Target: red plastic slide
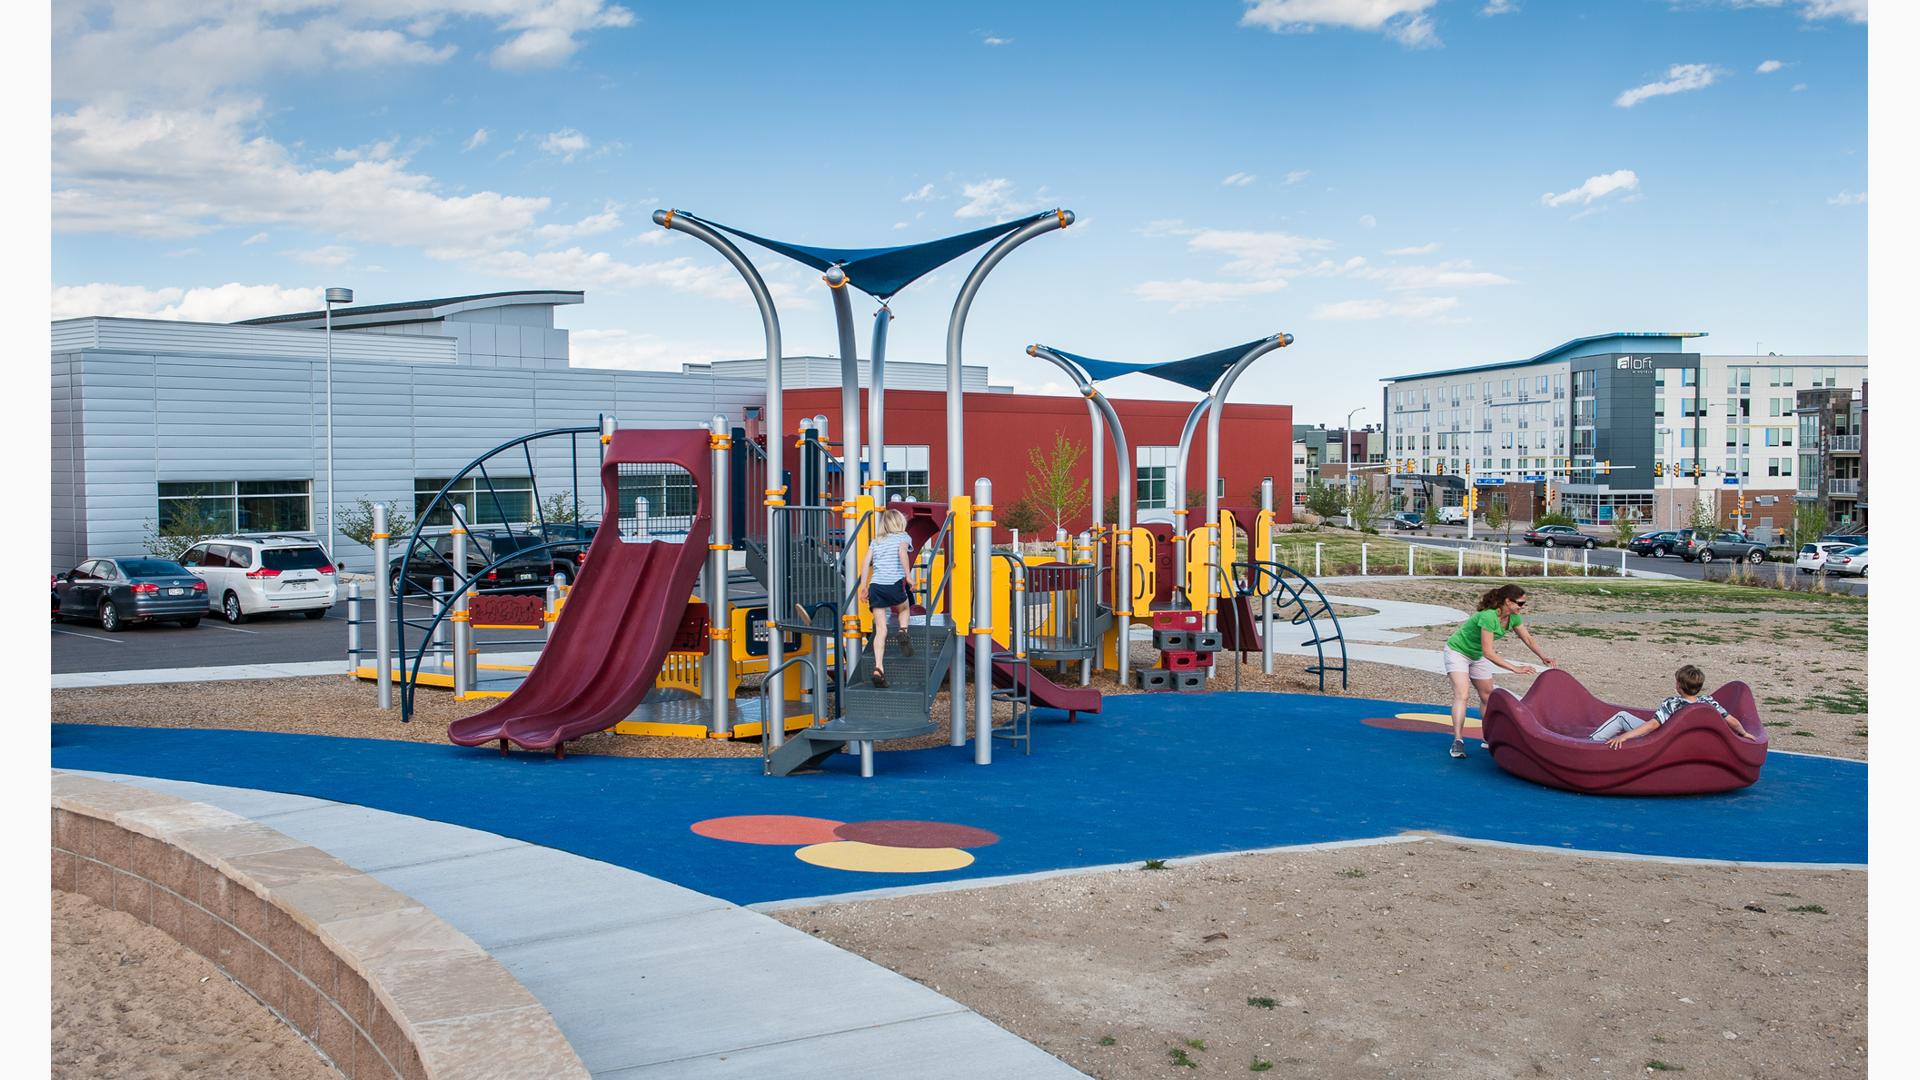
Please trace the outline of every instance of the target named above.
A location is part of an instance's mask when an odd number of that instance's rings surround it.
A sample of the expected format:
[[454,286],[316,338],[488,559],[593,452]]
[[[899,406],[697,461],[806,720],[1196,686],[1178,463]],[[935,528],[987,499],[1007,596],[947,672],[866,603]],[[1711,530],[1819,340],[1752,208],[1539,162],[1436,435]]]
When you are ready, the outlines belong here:
[[[1062,686],[1029,665],[1026,669],[1030,677],[1027,681],[1033,705],[1067,711],[1070,722],[1076,720],[1080,712],[1097,714],[1101,711],[1102,701],[1100,692],[1091,688]],[[993,664],[993,677],[995,685],[1004,688],[1011,688],[1021,679],[1014,664],[996,659]]]
[[[653,686],[707,555],[711,520],[709,434],[700,430],[627,430],[614,433],[602,465],[604,504],[603,521],[591,544],[579,578],[534,669],[512,695],[490,709],[453,722],[447,731],[452,742],[473,746],[504,740],[528,749],[544,749],[610,727],[626,717]],[[647,475],[627,477],[648,498],[659,499],[661,491],[685,482],[670,467],[684,468],[699,496],[692,517],[663,518],[659,506],[648,519],[635,515],[633,493],[622,499],[620,465],[654,465]],[[643,539],[625,534],[649,528],[655,533]]]

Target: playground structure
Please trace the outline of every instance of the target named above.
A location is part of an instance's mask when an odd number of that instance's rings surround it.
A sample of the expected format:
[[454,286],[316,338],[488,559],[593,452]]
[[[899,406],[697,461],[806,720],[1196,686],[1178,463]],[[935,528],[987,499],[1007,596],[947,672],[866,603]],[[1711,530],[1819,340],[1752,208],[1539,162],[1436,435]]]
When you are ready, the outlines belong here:
[[[389,590],[384,520],[376,525],[377,657],[370,673],[388,704],[388,623],[399,629],[403,716],[410,718],[415,686],[445,678],[460,696],[506,695],[503,702],[449,726],[453,742],[563,752],[568,741],[596,731],[719,738],[761,737],[765,772],[782,776],[849,749],[872,776],[874,743],[933,734],[936,692],[950,686],[949,743],[965,746],[971,696],[975,762],[989,764],[995,738],[1030,752],[1033,707],[1097,714],[1101,695],[1089,686],[1095,666],[1128,683],[1133,622],[1178,608],[1237,654],[1259,652],[1269,673],[1275,613],[1307,628],[1321,655],[1309,673],[1345,672],[1344,645],[1327,601],[1304,575],[1273,561],[1273,491],[1267,480],[1259,508],[1220,505],[1218,420],[1233,382],[1259,357],[1292,343],[1288,333],[1166,364],[1115,364],[1035,345],[1027,351],[1067,371],[1086,398],[1095,442],[1092,529],[1036,555],[994,548],[991,481],[981,477],[965,495],[960,351],[967,314],[985,276],[1020,243],[1072,224],[1072,213],[1059,209],[931,243],[884,249],[829,249],[776,242],[679,211],[657,211],[655,222],[709,244],[740,273],[756,303],[767,340],[767,408],[756,430],[715,417],[709,430],[624,430],[606,416],[598,428],[555,429],[514,440],[472,461],[425,507],[399,567],[405,583],[421,529],[446,509],[459,568],[468,524],[447,495],[471,476],[505,521],[487,462],[517,453],[533,474],[534,445],[569,440],[577,494],[581,438],[597,433],[602,519],[573,585],[558,584],[544,608],[529,603],[522,628],[548,627],[546,646],[533,665],[500,665],[484,687],[474,631],[504,624],[483,622],[491,564],[456,579],[422,619],[397,618],[405,599]],[[955,257],[991,242],[959,290],[947,334],[947,503],[881,503],[888,300],[909,283]],[[1208,418],[1205,521],[1191,531],[1135,526],[1133,463],[1119,415],[1093,383],[1139,371],[1205,392],[1186,422],[1176,488],[1185,502],[1187,454],[1201,419]],[[743,238],[822,270],[833,302],[842,358],[842,434],[834,441],[824,415],[803,419],[789,431],[781,411],[780,330],[771,295],[753,264],[723,233]],[[865,641],[874,623],[857,590],[877,511],[892,506],[908,515],[916,602],[907,632],[912,651],[887,665],[887,686],[874,686]],[[848,285],[876,298],[865,439],[861,432],[859,366]],[[1104,521],[1103,459],[1110,444],[1119,467],[1117,522]],[[543,540],[522,546],[514,557],[580,542]],[[1008,702],[1010,722],[994,727],[994,702]]]

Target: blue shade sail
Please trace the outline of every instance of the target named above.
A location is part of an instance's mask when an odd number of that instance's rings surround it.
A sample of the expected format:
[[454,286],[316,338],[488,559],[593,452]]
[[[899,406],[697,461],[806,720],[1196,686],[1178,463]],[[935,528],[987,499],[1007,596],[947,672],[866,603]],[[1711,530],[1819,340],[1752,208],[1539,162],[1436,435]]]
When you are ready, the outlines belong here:
[[853,286],[884,302],[912,282],[963,254],[1059,211],[1051,210],[954,236],[912,245],[878,248],[833,248],[793,244],[766,238],[676,209],[676,213],[785,255],[821,271],[839,264]]
[[1189,387],[1204,393],[1209,392],[1222,374],[1249,351],[1265,343],[1269,339],[1263,338],[1240,345],[1184,359],[1146,364],[1130,364],[1086,357],[1048,346],[1049,350],[1083,368],[1093,381],[1102,381],[1133,373],[1146,374]]

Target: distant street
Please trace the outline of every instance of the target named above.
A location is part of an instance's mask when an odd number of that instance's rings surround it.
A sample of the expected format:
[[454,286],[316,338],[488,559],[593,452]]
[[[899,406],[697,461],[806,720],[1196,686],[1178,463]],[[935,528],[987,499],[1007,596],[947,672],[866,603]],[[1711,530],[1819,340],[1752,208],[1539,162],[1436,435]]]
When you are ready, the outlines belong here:
[[[1628,569],[1650,571],[1693,580],[1721,580],[1730,572],[1733,564],[1723,560],[1708,564],[1687,561],[1677,556],[1641,557],[1629,553],[1627,560]],[[1438,546],[1457,547],[1467,544],[1464,526],[1435,526],[1431,534],[1423,531],[1382,533],[1388,538]],[[1867,595],[1867,578],[1826,575],[1826,583],[1829,590],[1856,595]],[[1595,547],[1588,557],[1592,565],[1620,566],[1620,552],[1617,548]],[[1540,558],[1543,548],[1520,541],[1504,546],[1510,557]],[[1475,548],[1496,552],[1502,548],[1499,544],[1487,545],[1485,528],[1476,528],[1476,536],[1472,543]],[[1580,549],[1560,547],[1553,552],[1555,559],[1571,558],[1578,562]],[[1777,564],[1765,563],[1751,568],[1771,577]],[[1789,564],[1786,568],[1789,579],[1806,577]],[[1516,537],[1523,530],[1515,528]]]

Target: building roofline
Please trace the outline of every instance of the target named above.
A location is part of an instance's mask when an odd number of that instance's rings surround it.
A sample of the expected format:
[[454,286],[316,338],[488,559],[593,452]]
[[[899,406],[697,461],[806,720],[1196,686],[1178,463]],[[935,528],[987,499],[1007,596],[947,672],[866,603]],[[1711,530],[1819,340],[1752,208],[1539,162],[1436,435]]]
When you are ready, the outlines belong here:
[[[386,304],[333,308],[332,317],[337,325],[344,319],[359,322],[370,316],[390,316],[405,312],[418,312],[417,320],[384,319],[379,321],[421,321],[444,317],[459,311],[524,304],[566,305],[584,303],[583,290],[516,290]],[[323,320],[327,312],[323,309],[242,320],[234,325],[267,325]]]
[[1691,338],[1708,336],[1704,331],[1688,331],[1648,332],[1642,331],[1617,331],[1579,337],[1529,358],[1385,377],[1380,378],[1383,383],[1446,375],[1457,375],[1524,366],[1544,361],[1585,344],[1613,338]]

